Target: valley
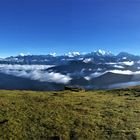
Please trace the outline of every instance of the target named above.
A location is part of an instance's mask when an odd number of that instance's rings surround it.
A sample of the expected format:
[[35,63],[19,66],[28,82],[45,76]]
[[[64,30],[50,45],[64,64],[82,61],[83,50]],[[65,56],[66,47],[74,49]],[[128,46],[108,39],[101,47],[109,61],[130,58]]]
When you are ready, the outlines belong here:
[[69,52],[68,54],[60,55],[46,54],[48,55],[23,55],[13,56],[1,59],[0,60],[0,89],[19,90],[30,90],[55,91],[64,90],[65,86],[70,86],[83,88],[87,90],[100,89],[112,89],[140,85],[140,56],[138,56],[124,52],[118,53],[120,54],[115,55],[107,51],[100,50],[84,54],[77,52]]

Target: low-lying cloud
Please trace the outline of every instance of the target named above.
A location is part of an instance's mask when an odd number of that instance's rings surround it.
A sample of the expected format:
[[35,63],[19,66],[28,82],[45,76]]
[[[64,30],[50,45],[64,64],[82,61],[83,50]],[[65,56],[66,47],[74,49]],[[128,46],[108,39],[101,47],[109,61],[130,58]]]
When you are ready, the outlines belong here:
[[9,64],[0,64],[0,69],[4,69],[7,70],[5,69],[10,70],[8,69],[13,70],[42,70],[55,66],[53,65],[23,65],[13,64],[15,65]]
[[28,78],[33,80],[37,80],[43,82],[50,82],[66,84],[71,80],[71,77],[67,76],[69,75],[64,75],[60,73],[50,72],[49,73],[46,69],[52,66],[44,65],[0,65],[0,72],[3,73],[19,77]]
[[136,71],[124,70],[119,70],[115,69],[117,70],[110,70],[103,72],[97,72],[93,73],[88,76],[83,77],[87,80],[91,80],[93,78],[99,77],[109,72],[116,74],[129,75],[136,75],[140,74],[140,71]]
[[124,69],[124,66],[118,65],[114,65],[113,67],[115,68]]
[[123,62],[119,62],[119,64],[130,66],[134,65],[134,61],[125,61]]
[[120,88],[126,88],[127,87],[140,85],[140,81],[131,81],[133,82],[128,82],[120,83],[109,85],[109,87],[107,88],[114,89],[117,88],[115,89]]

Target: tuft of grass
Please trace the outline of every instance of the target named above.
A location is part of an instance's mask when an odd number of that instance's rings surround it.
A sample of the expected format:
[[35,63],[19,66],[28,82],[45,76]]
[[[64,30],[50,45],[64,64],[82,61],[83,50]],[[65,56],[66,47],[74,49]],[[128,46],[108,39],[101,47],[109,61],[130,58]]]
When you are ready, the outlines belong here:
[[53,139],[68,140],[135,140],[140,139],[140,88],[132,88],[128,89],[104,91],[81,91],[77,92],[71,91],[49,92],[17,91],[0,90],[0,140],[17,140],[15,139],[24,140],[49,140]]

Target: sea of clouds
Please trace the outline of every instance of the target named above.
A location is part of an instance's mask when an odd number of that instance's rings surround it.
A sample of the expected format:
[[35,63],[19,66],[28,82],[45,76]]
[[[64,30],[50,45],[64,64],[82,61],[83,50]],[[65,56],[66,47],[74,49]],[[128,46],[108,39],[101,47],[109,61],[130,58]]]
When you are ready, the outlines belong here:
[[116,74],[129,75],[135,75],[133,76],[138,75],[140,75],[140,71],[136,71],[124,70],[119,70],[115,69],[117,70],[110,70],[103,72],[95,72],[89,75],[90,76],[87,76],[83,77],[87,80],[91,80],[93,78],[99,77],[109,72],[112,73]]
[[33,80],[37,80],[43,82],[50,82],[66,84],[70,82],[69,81],[72,79],[69,76],[61,74],[62,73],[49,72],[48,73],[47,68],[54,67],[50,65],[13,65],[1,64],[0,67],[0,72],[6,74],[15,76],[19,77],[28,78]]
[[[56,72],[51,71],[50,73],[47,69],[55,66],[53,65],[21,65],[13,64],[15,65],[9,64],[0,64],[0,72],[6,74],[15,76],[19,77],[26,78],[39,81],[42,82],[51,82],[56,83],[67,84],[71,81],[74,74],[73,73],[69,74],[64,74]],[[113,63],[113,67],[117,68],[116,69],[110,70],[102,71],[102,69],[98,68],[97,71],[92,73],[92,70],[90,75],[84,75],[84,71],[83,70],[80,74],[87,80],[92,80],[90,79],[95,78],[103,75],[109,72],[117,74],[130,75],[140,75],[140,71],[139,70],[137,71],[125,70],[123,69],[124,67],[120,65],[116,64]],[[129,66],[133,64],[132,62],[128,64],[128,61],[126,64],[126,61],[124,65],[129,65]],[[110,63],[109,65],[111,65]],[[118,68],[120,69],[117,69]]]

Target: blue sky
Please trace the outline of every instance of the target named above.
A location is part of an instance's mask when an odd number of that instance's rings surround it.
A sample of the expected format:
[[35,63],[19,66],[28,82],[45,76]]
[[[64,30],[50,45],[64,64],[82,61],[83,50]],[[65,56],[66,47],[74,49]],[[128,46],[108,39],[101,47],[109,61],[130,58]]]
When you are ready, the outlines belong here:
[[108,50],[114,52],[112,53],[117,53],[121,51],[125,51],[130,52],[136,54],[140,54],[140,0],[1,0],[0,3],[0,57],[4,57],[10,55],[16,55],[20,53],[26,53],[30,52],[32,54],[47,54],[51,52],[55,52],[61,54],[71,51],[89,52],[100,49]]

